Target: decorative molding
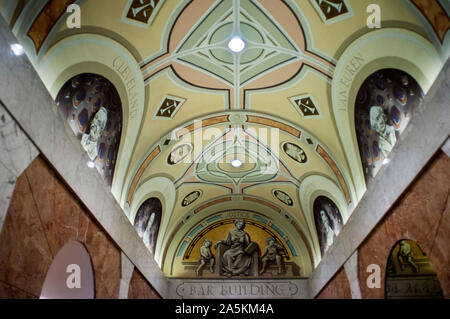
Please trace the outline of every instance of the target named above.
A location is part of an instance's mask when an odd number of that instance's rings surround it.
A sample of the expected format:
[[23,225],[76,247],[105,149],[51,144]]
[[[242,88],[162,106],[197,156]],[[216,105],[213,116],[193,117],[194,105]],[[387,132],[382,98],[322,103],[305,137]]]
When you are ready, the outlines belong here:
[[348,204],[352,203],[351,202],[351,198],[350,193],[345,180],[342,174],[337,165],[325,150],[319,145],[317,145],[316,150],[317,153],[322,157],[332,170],[337,178],[340,185],[344,193],[347,203]]
[[153,150],[147,157],[143,163],[142,163],[137,172],[131,184],[130,189],[128,193],[127,199],[127,203],[130,204],[135,190],[138,183],[142,175],[146,169],[150,164],[156,157],[156,156],[160,154],[161,150],[159,146],[158,146],[153,149]]
[[44,7],[37,17],[34,21],[27,33],[27,34],[32,40],[35,46],[36,52],[38,54],[43,44],[47,38],[49,34],[58,21],[66,12],[67,7],[72,4],[76,2],[76,0],[50,0]]
[[440,41],[443,45],[446,36],[450,28],[450,19],[447,13],[439,1],[437,0],[432,1],[428,0],[410,0],[412,3],[421,13],[427,20],[430,25],[432,26],[433,30]]
[[206,203],[195,209],[194,212],[196,214],[208,207],[221,203],[233,200],[231,196],[227,196],[229,197],[220,198]]

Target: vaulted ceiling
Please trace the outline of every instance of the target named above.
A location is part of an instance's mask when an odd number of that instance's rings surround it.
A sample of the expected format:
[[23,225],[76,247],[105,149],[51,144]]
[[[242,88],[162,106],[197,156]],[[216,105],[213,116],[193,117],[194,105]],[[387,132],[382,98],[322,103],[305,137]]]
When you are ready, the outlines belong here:
[[[337,205],[345,222],[366,189],[357,147],[354,135],[342,134],[343,116],[352,128],[354,115],[351,108],[338,108],[335,87],[356,81],[356,75],[369,60],[378,61],[373,49],[365,56],[346,52],[359,40],[358,47],[366,46],[374,30],[366,26],[368,15],[366,8],[374,1],[350,0],[226,0],[222,1],[206,0],[184,1],[172,0],[18,1],[17,7],[7,0],[1,0],[2,12],[11,19],[13,29],[52,95],[56,95],[65,82],[79,73],[95,73],[104,76],[116,86],[122,101],[124,117],[121,143],[111,190],[132,223],[140,205],[149,197],[159,197],[164,206],[155,259],[169,277],[183,275],[174,265],[195,237],[193,232],[198,225],[205,227],[222,218],[243,217],[269,229],[289,247],[290,258],[300,265],[304,276],[309,276],[321,257],[311,204],[317,196],[327,196]],[[445,36],[448,25],[430,17],[439,17],[443,7],[416,0],[379,0],[383,24],[400,34],[426,43],[443,59],[440,49],[450,43]],[[71,2],[81,6],[81,29],[69,29],[65,22],[65,9]],[[240,35],[245,41],[245,49],[239,54],[231,52],[227,46],[233,35]],[[403,56],[400,40],[393,54]],[[235,159],[242,160],[243,166],[233,167],[230,162]],[[428,63],[428,57],[419,57],[415,64]],[[417,79],[426,88],[426,80]]]

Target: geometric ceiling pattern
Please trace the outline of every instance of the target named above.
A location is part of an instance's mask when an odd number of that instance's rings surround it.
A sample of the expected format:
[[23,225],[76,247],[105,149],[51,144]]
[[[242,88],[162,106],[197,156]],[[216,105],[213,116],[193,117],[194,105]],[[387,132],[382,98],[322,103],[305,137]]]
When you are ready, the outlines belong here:
[[[132,223],[141,204],[153,196],[161,200],[163,210],[154,257],[165,274],[195,274],[193,255],[197,257],[207,235],[216,240],[233,227],[235,219],[243,218],[262,250],[269,235],[281,248],[280,253],[292,274],[308,278],[322,258],[313,210],[314,198],[326,196],[339,208],[344,225],[366,188],[360,161],[352,162],[352,158],[360,159],[358,150],[349,148],[354,143],[352,135],[341,135],[342,118],[352,120],[352,109],[336,108],[335,94],[342,98],[344,89],[353,81],[367,59],[380,53],[373,49],[363,58],[355,54],[344,67],[341,63],[353,43],[366,36],[384,33],[366,28],[368,0],[222,0],[167,1],[145,0],[115,1],[81,1],[82,29],[69,29],[65,23],[65,7],[54,1],[22,2],[22,9],[38,5],[42,10],[23,10],[14,28],[45,84],[55,96],[66,81],[84,70],[105,77],[115,85],[121,98],[124,119],[120,147],[111,191]],[[420,0],[382,2],[383,21],[389,21],[395,30],[409,30],[409,36],[387,41],[386,49],[402,47],[406,38],[433,43],[437,53],[445,43],[448,25],[432,18],[448,15],[443,7],[434,6],[428,11]],[[245,41],[245,49],[238,54],[228,50],[228,41],[237,34]],[[108,16],[100,14],[105,6],[110,8]],[[243,164],[235,168],[231,162],[237,159]],[[211,252],[218,254],[213,244]],[[363,40],[361,46],[370,42]]]

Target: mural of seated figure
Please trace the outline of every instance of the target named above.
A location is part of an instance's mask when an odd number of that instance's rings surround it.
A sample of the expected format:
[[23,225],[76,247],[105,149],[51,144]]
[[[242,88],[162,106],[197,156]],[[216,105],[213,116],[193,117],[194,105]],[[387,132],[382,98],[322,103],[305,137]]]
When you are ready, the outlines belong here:
[[372,106],[370,109],[370,126],[374,129],[378,136],[378,141],[379,147],[384,157],[387,158],[392,149],[396,143],[397,139],[396,138],[395,131],[394,127],[387,124],[388,122],[387,118],[383,110],[380,106]]
[[415,262],[411,254],[411,248],[409,244],[405,241],[403,240],[401,241],[400,242],[400,246],[397,257],[399,261],[400,266],[402,270],[408,265],[412,267],[414,272],[419,272],[419,268]]
[[259,248],[257,244],[253,242],[251,242],[249,234],[243,230],[245,227],[245,222],[241,219],[234,220],[235,230],[230,231],[226,239],[220,241],[215,244],[216,253],[218,257],[218,262],[220,269],[220,274],[229,277],[240,275],[251,276],[258,276],[258,260]]
[[106,126],[108,117],[107,115],[107,111],[105,107],[101,107],[94,117],[92,121],[90,126],[90,130],[89,134],[83,134],[82,141],[81,139],[81,144],[86,151],[90,159],[93,161],[97,158],[98,154],[98,149],[97,145],[100,138]]
[[276,244],[276,240],[272,237],[268,237],[270,238],[267,238],[267,245],[264,253],[261,257],[263,264],[262,268],[259,273],[261,275],[265,272],[268,265],[270,263],[275,261],[278,267],[278,274],[282,274],[284,272],[283,269],[283,263],[282,258],[278,252],[284,250],[284,248],[277,243]]

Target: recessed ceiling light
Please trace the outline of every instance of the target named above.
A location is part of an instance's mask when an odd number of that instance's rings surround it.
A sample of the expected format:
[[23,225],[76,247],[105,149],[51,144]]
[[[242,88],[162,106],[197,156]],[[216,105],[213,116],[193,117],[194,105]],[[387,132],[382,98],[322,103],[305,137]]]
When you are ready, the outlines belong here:
[[241,167],[243,163],[239,159],[235,159],[231,161],[231,165],[236,168],[237,168]]
[[228,48],[232,51],[236,53],[238,53],[244,50],[245,46],[245,43],[241,37],[237,36],[234,36],[228,43]]
[[16,56],[19,56],[23,54],[24,53],[24,49],[23,46],[17,43],[13,44],[12,43],[10,47],[13,52]]
[[87,165],[89,168],[94,168],[95,167],[95,163],[93,161],[89,161],[88,160]]

